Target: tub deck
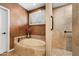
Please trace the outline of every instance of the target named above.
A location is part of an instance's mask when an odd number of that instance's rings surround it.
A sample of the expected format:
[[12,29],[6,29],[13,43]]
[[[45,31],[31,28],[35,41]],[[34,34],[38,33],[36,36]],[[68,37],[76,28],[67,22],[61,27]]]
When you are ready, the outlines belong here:
[[[64,50],[60,49],[56,49],[52,48],[52,56],[72,56],[72,52],[71,52]],[[15,55],[15,51],[12,51],[12,52],[0,54],[0,56],[20,56],[16,54]]]

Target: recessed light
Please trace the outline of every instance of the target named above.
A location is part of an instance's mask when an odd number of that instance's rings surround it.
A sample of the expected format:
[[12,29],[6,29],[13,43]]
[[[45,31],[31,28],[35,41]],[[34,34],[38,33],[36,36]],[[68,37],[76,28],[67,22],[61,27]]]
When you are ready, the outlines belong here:
[[37,5],[35,4],[37,3],[33,3],[33,6]]

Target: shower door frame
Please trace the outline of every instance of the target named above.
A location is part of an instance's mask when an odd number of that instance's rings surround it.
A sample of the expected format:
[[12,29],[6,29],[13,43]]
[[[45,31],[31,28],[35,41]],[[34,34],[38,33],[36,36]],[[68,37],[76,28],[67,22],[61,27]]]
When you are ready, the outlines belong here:
[[52,3],[46,3],[45,7],[46,5],[46,56],[52,56],[52,37],[53,33],[52,35],[53,31],[53,14]]
[[1,5],[0,4],[0,8],[4,9],[8,11],[8,45],[6,53],[7,52],[11,51],[10,50],[10,9],[7,8]]

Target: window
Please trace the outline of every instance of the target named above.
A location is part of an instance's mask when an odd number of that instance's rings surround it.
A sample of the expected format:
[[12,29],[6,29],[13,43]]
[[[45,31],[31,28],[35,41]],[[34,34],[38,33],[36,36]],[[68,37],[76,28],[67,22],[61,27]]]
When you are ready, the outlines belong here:
[[38,25],[45,24],[45,10],[39,10],[35,12],[29,14],[29,24],[32,25]]

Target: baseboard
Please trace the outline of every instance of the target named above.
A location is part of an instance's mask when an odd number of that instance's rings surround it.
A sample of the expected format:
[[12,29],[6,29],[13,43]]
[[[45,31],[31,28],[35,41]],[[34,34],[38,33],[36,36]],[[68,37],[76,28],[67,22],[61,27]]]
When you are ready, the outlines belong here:
[[14,50],[14,47],[13,49],[11,49],[7,52],[10,52]]

